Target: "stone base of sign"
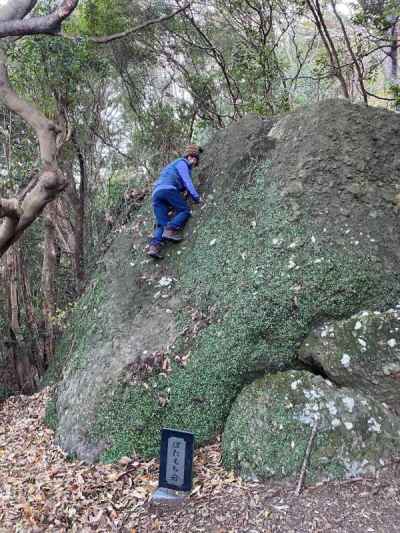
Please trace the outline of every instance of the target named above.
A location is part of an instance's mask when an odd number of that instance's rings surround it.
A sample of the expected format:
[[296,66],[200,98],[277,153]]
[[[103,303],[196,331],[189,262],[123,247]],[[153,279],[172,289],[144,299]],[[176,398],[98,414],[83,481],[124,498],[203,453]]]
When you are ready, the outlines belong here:
[[185,492],[172,490],[167,488],[160,487],[155,490],[151,498],[150,504],[156,506],[170,506],[172,507],[182,505],[185,500],[189,494]]

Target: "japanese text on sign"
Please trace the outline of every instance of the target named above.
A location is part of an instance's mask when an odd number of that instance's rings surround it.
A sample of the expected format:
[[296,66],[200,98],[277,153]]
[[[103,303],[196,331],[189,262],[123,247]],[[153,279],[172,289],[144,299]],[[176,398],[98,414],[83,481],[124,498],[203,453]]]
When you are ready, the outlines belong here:
[[167,460],[166,479],[167,483],[180,487],[184,486],[185,476],[185,466],[186,446],[186,442],[183,438],[173,437],[168,438]]

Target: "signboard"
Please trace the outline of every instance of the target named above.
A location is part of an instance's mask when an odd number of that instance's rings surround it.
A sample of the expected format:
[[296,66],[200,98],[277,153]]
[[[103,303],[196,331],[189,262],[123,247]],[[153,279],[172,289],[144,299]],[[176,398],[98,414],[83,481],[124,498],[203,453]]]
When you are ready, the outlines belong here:
[[194,437],[193,433],[163,428],[161,432],[159,487],[188,492],[192,490],[192,476]]

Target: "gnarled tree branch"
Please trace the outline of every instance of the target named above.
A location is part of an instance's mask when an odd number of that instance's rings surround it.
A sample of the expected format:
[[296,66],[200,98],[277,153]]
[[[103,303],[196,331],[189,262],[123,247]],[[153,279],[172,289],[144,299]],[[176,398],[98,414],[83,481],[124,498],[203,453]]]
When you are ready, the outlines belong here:
[[[11,2],[5,6],[5,10],[9,8],[9,18],[0,20],[0,38],[15,36],[19,36],[41,34],[50,34],[58,32],[63,21],[68,18],[78,5],[79,0],[63,0],[59,6],[54,11],[48,15],[23,19],[21,17],[31,10],[33,6],[24,11],[17,11],[18,6],[15,6],[14,12],[11,7]],[[36,2],[29,2],[29,4],[36,4]]]
[[[24,230],[37,218],[47,204],[59,194],[66,187],[67,183],[57,164],[57,147],[56,142],[58,130],[54,123],[46,118],[38,109],[18,96],[10,84],[7,68],[5,52],[0,50],[0,98],[8,108],[18,114],[34,129],[39,141],[42,169],[39,176],[26,193],[20,199],[0,200],[0,218],[4,219],[0,227],[0,256],[4,253],[12,243],[16,241]],[[18,205],[19,210],[10,211],[9,207]]]
[[38,0],[8,0],[8,2],[2,1],[0,7],[0,21],[2,22],[11,20],[16,19],[21,19],[31,12],[36,5]]

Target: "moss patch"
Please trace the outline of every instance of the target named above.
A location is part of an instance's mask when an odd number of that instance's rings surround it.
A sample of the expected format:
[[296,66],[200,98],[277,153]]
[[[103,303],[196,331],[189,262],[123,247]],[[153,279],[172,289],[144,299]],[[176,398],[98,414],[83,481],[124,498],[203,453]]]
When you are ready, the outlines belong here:
[[85,367],[85,359],[89,342],[91,342],[94,336],[102,336],[106,327],[106,316],[102,315],[101,308],[105,298],[104,287],[104,281],[99,273],[97,277],[85,293],[74,307],[69,317],[65,317],[68,322],[68,328],[67,332],[59,341],[54,358],[51,362],[41,384],[44,387],[55,384],[61,379],[63,370],[68,367],[68,371],[76,371]]
[[56,406],[56,402],[54,398],[53,398],[48,401],[48,402],[46,406],[46,410],[44,418],[44,424],[48,427],[54,431],[56,431],[58,424],[58,418]]

